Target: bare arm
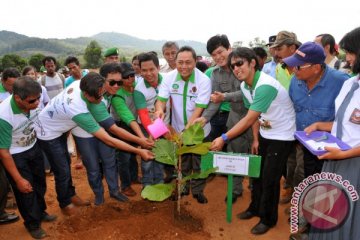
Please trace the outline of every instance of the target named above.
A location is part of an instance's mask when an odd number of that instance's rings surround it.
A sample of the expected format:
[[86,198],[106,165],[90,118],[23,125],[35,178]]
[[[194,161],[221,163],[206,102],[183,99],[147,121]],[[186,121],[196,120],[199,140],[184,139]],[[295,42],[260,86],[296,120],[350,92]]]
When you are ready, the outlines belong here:
[[145,138],[141,138],[130,133],[124,129],[119,127],[115,124],[113,124],[108,130],[113,134],[124,140],[125,140],[136,143],[145,148],[150,148],[153,146],[153,142],[147,141],[147,139]]
[[136,121],[131,121],[129,127],[130,125],[130,128],[134,131],[137,136],[141,138],[145,138],[145,137],[139,125]]
[[195,119],[199,118],[204,110],[204,108],[202,108],[196,107],[193,113],[188,121],[188,122],[185,128],[187,129],[187,128],[193,124]]
[[259,121],[255,121],[253,125],[252,124],[252,128],[253,142],[251,148],[251,153],[254,154],[258,154],[259,140],[259,130],[260,126]]
[[317,130],[331,132],[332,126],[333,126],[333,122],[315,122],[304,129],[304,132],[305,130],[306,134],[310,134],[312,132]]
[[155,104],[155,111],[154,115],[159,118],[164,119],[165,115],[166,106],[166,102],[165,102],[158,100],[157,100]]

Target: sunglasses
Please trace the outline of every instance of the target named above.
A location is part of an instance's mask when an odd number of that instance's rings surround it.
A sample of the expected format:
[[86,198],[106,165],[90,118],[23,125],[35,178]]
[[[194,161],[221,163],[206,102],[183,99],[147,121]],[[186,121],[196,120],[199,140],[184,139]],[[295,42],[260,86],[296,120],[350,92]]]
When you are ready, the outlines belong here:
[[131,74],[125,77],[123,75],[123,79],[129,79],[131,76],[131,78],[135,77],[135,74]]
[[235,66],[237,67],[241,67],[244,63],[244,61],[242,60],[240,60],[236,62],[231,64],[230,65],[231,70],[234,70]]
[[111,80],[110,82],[109,80],[109,85],[112,86],[114,86],[116,83],[117,86],[121,86],[124,84],[122,83],[124,82],[120,81]]
[[310,65],[299,66],[295,66],[294,68],[299,71],[300,70],[302,69],[311,67],[313,64],[308,64]]
[[40,96],[34,99],[33,99],[26,101],[30,104],[34,104],[36,101],[40,100]]

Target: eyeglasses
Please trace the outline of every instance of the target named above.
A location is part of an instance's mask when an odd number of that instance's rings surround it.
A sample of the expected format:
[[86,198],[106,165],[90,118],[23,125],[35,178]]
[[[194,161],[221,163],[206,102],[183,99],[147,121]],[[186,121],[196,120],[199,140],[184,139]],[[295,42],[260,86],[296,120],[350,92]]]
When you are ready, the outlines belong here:
[[230,65],[231,70],[234,70],[235,66],[237,67],[241,67],[244,63],[244,61],[242,60],[240,60],[236,62],[231,64]]
[[131,78],[135,77],[135,74],[131,74],[125,77],[123,75],[123,79],[129,79],[131,76]]
[[112,86],[114,86],[116,84],[118,86],[122,86],[123,84],[123,82],[121,81],[111,80],[110,82],[109,80],[109,85]]
[[30,104],[34,104],[36,101],[40,100],[40,97],[42,96],[40,96],[34,99],[33,99],[26,101]]
[[302,69],[311,67],[313,64],[308,64],[310,65],[299,66],[295,66],[294,68],[299,71],[300,70]]

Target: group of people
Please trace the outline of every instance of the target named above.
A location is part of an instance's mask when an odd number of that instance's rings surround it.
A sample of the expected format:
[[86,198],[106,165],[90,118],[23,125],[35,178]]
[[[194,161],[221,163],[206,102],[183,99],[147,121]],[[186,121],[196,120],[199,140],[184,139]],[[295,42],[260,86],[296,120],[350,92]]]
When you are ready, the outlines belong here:
[[[360,158],[360,113],[359,91],[360,51],[360,28],[356,28],[345,35],[339,44],[346,54],[346,65],[336,60],[336,42],[330,34],[320,34],[314,40],[300,44],[295,33],[283,31],[269,38],[268,48],[272,57],[270,62],[264,63],[266,51],[244,47],[232,48],[226,35],[215,35],[207,41],[207,50],[214,62],[214,66],[202,71],[198,69],[196,52],[189,46],[180,47],[174,42],[166,42],[161,50],[167,62],[165,66],[160,66],[156,52],[142,53],[133,57],[132,63],[119,63],[119,52],[117,48],[107,49],[104,54],[104,63],[97,73],[81,69],[77,57],[68,57],[64,63],[72,75],[66,79],[56,71],[56,58],[44,57],[43,64],[46,69],[46,75],[37,80],[33,75],[33,68],[20,74],[16,69],[7,69],[3,72],[0,89],[1,102],[0,107],[0,159],[13,191],[26,228],[33,237],[39,239],[47,235],[41,227],[41,221],[54,221],[56,216],[47,213],[44,197],[46,189],[44,158],[48,160],[54,175],[57,199],[64,215],[75,215],[79,207],[90,205],[90,201],[82,200],[76,193],[71,174],[71,161],[66,140],[72,135],[86,170],[89,184],[95,196],[94,205],[103,205],[105,200],[102,176],[106,180],[111,198],[124,202],[137,193],[130,185],[138,180],[136,155],[141,157],[142,182],[143,186],[172,181],[173,169],[154,160],[154,154],[150,151],[154,144],[147,127],[157,118],[161,118],[179,132],[198,122],[205,131],[205,141],[213,141],[209,150],[258,154],[262,157],[260,176],[251,180],[251,201],[248,208],[237,216],[243,220],[259,217],[259,221],[250,231],[255,235],[263,234],[277,224],[279,202],[288,203],[289,195],[280,200],[280,178],[285,177],[285,187],[290,196],[293,190],[304,178],[323,171],[339,173],[359,190],[360,182],[357,172]],[[316,130],[329,131],[353,148],[346,151],[327,147],[328,152],[319,159],[295,140],[294,134],[297,129],[309,133]],[[302,234],[309,234],[310,239],[360,239],[360,232],[355,225],[359,215],[359,204],[354,201],[352,210],[344,224],[335,230],[323,231],[310,227],[308,231],[290,237],[301,240]],[[206,179],[197,179],[185,186],[182,195],[192,194],[200,205],[209,202],[204,193]],[[184,154],[181,168],[184,175],[201,171],[200,166],[201,157],[196,154]],[[236,176],[234,180],[233,203],[243,194],[242,177]],[[1,217],[12,221],[16,218],[0,208]],[[350,65],[352,78],[343,66]],[[6,181],[2,181],[1,186],[7,186]]]

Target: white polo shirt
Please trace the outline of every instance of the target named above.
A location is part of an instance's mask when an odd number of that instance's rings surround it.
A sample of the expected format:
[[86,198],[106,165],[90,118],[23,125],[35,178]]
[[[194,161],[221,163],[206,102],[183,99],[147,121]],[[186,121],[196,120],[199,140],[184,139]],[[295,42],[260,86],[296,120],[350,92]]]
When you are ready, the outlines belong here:
[[[206,108],[210,100],[211,90],[211,82],[209,78],[199,70],[195,68],[193,72],[188,81],[184,81],[176,69],[165,76],[159,89],[158,98],[160,101],[167,102],[171,96],[171,104],[172,104],[171,108],[172,112],[171,124],[177,132],[182,132],[193,113],[196,107]],[[204,127],[205,135],[206,137],[210,132],[211,128],[208,122]]]
[[251,110],[261,113],[259,120],[260,124],[260,133],[263,138],[277,140],[289,141],[294,140],[294,134],[296,130],[295,121],[295,112],[291,100],[287,91],[277,80],[263,72],[256,71],[251,89],[245,82],[241,82],[241,90],[243,94],[245,107]]
[[38,108],[30,111],[28,115],[20,109],[11,95],[3,101],[0,105],[0,148],[9,149],[9,152],[12,154],[20,153],[28,150],[32,148],[36,142],[36,134],[34,128],[38,121],[38,116],[40,109]]
[[78,126],[79,126],[89,133],[97,131],[100,127],[90,113],[87,106],[89,103],[83,95],[80,89],[80,81],[76,81],[52,99],[41,112],[39,115],[40,125],[36,127],[37,137],[42,140],[51,140],[61,136],[64,133]]

